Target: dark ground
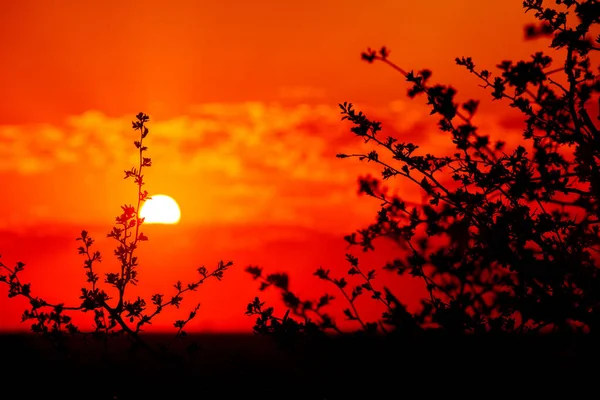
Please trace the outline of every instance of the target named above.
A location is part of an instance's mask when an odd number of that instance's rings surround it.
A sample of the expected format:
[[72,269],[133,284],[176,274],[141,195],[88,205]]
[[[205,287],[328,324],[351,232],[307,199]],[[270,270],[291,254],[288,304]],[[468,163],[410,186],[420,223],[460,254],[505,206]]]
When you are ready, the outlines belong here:
[[[550,394],[554,398],[565,396],[571,397],[590,388],[596,393],[600,382],[600,342],[594,337],[570,337],[540,336],[517,339],[504,337],[433,337],[387,341],[383,339],[334,339],[286,350],[280,349],[268,338],[249,335],[201,335],[187,337],[185,344],[195,342],[200,345],[193,357],[186,356],[177,361],[157,362],[144,351],[128,352],[124,343],[113,343],[107,356],[99,345],[83,345],[80,341],[67,343],[71,350],[64,352],[57,350],[48,339],[32,335],[0,335],[0,347],[3,370],[0,374],[0,398],[4,400],[37,398],[50,399],[123,399],[278,398],[328,399],[341,398],[405,398],[409,399],[437,397],[482,398],[523,397],[539,398]],[[156,343],[172,339],[155,335],[147,339]]]

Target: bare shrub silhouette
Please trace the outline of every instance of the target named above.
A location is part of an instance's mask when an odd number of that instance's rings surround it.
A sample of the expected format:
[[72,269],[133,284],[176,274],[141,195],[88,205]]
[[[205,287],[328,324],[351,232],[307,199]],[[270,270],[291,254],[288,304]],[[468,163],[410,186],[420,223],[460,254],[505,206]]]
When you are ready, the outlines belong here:
[[[84,257],[84,267],[87,285],[81,288],[81,303],[76,305],[52,304],[33,294],[31,283],[22,282],[20,275],[26,264],[19,262],[12,268],[0,262],[0,281],[8,285],[8,297],[24,296],[30,301],[30,308],[24,311],[22,321],[33,320],[30,330],[51,338],[56,344],[64,345],[64,338],[76,336],[90,337],[103,341],[106,346],[109,338],[126,335],[135,347],[142,347],[162,358],[167,348],[164,344],[157,348],[152,346],[139,335],[145,326],[152,323],[155,317],[168,308],[179,308],[186,292],[195,291],[208,279],[213,278],[221,280],[226,270],[232,265],[231,261],[226,262],[220,261],[216,267],[210,271],[204,265],[197,269],[199,277],[196,281],[185,284],[179,281],[174,284],[174,293],[169,296],[159,293],[152,295],[149,302],[140,297],[129,299],[126,295],[128,286],[139,284],[138,276],[139,260],[135,254],[140,243],[149,239],[141,230],[145,219],[140,216],[141,207],[145,201],[151,199],[144,187],[144,170],[152,166],[152,159],[145,156],[148,149],[144,141],[149,133],[146,123],[150,120],[146,114],[140,112],[132,123],[133,130],[139,132],[139,138],[133,142],[139,154],[139,165],[125,171],[124,179],[131,179],[137,187],[137,198],[134,205],[126,204],[121,206],[122,213],[116,217],[114,226],[107,236],[117,242],[114,254],[120,265],[119,271],[106,273],[102,282],[111,289],[112,293],[104,290],[99,283],[100,278],[93,268],[102,260],[101,252],[93,249],[94,240],[85,229],[76,240],[82,242],[77,251]],[[72,312],[86,313],[92,311],[94,329],[90,331],[81,330],[72,323]],[[185,326],[197,315],[200,304],[197,304],[189,313],[185,319],[174,321],[175,339],[186,336]],[[194,349],[193,342],[188,349]]]
[[[359,192],[375,198],[382,204],[374,223],[345,237],[349,245],[373,252],[377,238],[390,238],[402,248],[401,255],[379,269],[420,278],[428,293],[417,312],[409,313],[403,303],[377,278],[379,270],[361,265],[357,257],[347,253],[348,276],[334,276],[327,268],[316,269],[315,277],[332,283],[349,306],[342,311],[346,318],[357,322],[355,332],[412,335],[428,331],[452,333],[484,333],[597,332],[600,328],[600,276],[598,271],[600,172],[600,136],[597,126],[600,85],[591,54],[600,50],[600,37],[590,38],[600,19],[600,4],[596,1],[555,0],[557,8],[545,7],[543,0],[524,0],[525,12],[532,11],[539,22],[525,28],[526,39],[552,36],[550,47],[566,57],[563,66],[552,68],[552,58],[540,51],[524,62],[501,61],[498,76],[477,68],[470,57],[456,58],[456,63],[477,77],[495,100],[504,100],[524,115],[523,144],[510,149],[502,139],[494,141],[471,123],[480,102],[471,99],[460,104],[455,100],[456,90],[448,85],[430,84],[431,70],[405,71],[390,60],[387,47],[362,53],[362,59],[368,63],[381,62],[401,73],[409,84],[408,97],[425,96],[433,114],[439,116],[438,129],[451,135],[456,150],[450,157],[419,153],[417,144],[383,136],[381,123],[368,118],[349,103],[340,104],[342,119],[351,122],[351,133],[378,148],[366,153],[338,154],[339,159],[354,158],[381,166],[381,178],[369,176],[359,178]],[[281,291],[287,311],[284,317],[276,317],[273,307],[268,307],[257,297],[249,303],[246,314],[256,318],[255,332],[284,337],[321,332],[341,332],[331,315],[321,309],[334,299],[328,293],[318,301],[302,300],[290,290],[287,273],[265,274],[261,268],[253,265],[245,270],[261,282],[260,291],[272,286]],[[382,182],[398,177],[421,188],[428,201],[420,207],[408,207],[401,197],[388,195]],[[380,321],[365,321],[356,306],[356,298],[367,295],[385,307]]]

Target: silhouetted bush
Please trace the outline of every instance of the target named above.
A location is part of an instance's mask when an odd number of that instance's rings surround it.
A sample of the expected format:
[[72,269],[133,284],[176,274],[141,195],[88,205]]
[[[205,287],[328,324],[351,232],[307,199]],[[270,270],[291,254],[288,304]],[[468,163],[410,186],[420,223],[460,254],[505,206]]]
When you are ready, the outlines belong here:
[[[597,126],[600,86],[591,54],[600,50],[600,38],[589,38],[600,19],[600,4],[596,1],[555,0],[558,9],[544,6],[542,0],[523,1],[526,12],[532,11],[540,23],[525,27],[526,39],[551,36],[551,46],[566,58],[562,66],[552,69],[552,58],[540,51],[524,62],[500,61],[498,75],[476,67],[471,57],[456,58],[456,63],[475,75],[495,100],[503,100],[524,115],[523,144],[510,149],[502,139],[493,140],[471,123],[480,102],[471,99],[460,104],[455,100],[456,90],[447,85],[429,84],[432,73],[428,70],[406,72],[390,60],[388,48],[361,53],[364,62],[382,62],[403,74],[409,84],[408,97],[424,96],[441,130],[451,136],[456,149],[453,155],[420,154],[418,145],[382,135],[382,124],[369,118],[348,103],[340,104],[342,119],[351,121],[351,132],[376,148],[368,153],[338,154],[338,158],[354,158],[381,166],[381,177],[360,177],[359,191],[383,203],[372,224],[345,237],[347,243],[372,252],[377,238],[386,237],[397,243],[405,252],[382,267],[386,271],[420,278],[428,293],[417,312],[411,313],[384,283],[377,283],[378,271],[362,265],[357,257],[347,253],[348,277],[336,276],[321,267],[313,275],[332,284],[350,306],[342,310],[347,319],[357,321],[357,332],[414,335],[429,329],[449,333],[476,333],[597,332],[600,327],[600,277],[598,272],[600,172],[600,137]],[[262,268],[253,265],[246,270],[261,282],[260,291],[272,286],[281,291],[287,311],[283,318],[275,316],[274,307],[265,307],[258,297],[248,305],[247,314],[256,318],[255,332],[289,338],[314,332],[341,332],[330,315],[322,311],[334,298],[326,294],[317,301],[303,300],[290,290],[287,273],[264,274]],[[400,197],[388,195],[382,182],[397,177],[422,189],[427,201],[419,207],[409,207]],[[386,309],[379,321],[364,321],[355,303],[358,297],[368,295]]]
[[[174,284],[174,293],[170,296],[158,293],[151,296],[150,303],[140,297],[128,299],[126,295],[127,288],[138,283],[139,260],[135,254],[139,244],[149,239],[140,229],[144,221],[140,216],[141,207],[145,201],[151,199],[144,187],[143,171],[152,165],[152,159],[144,155],[147,150],[144,140],[150,132],[146,124],[149,120],[148,116],[140,112],[132,124],[134,131],[139,131],[140,138],[133,142],[139,153],[139,165],[125,171],[125,179],[132,179],[137,187],[138,193],[134,205],[126,204],[121,206],[122,212],[115,220],[115,225],[107,236],[117,242],[114,254],[120,265],[119,271],[105,273],[103,283],[113,290],[106,292],[99,284],[100,278],[93,267],[102,260],[101,252],[92,249],[94,241],[87,231],[83,230],[77,240],[82,242],[77,251],[84,257],[84,267],[87,285],[81,288],[80,304],[66,305],[62,303],[52,304],[35,295],[31,288],[31,284],[22,282],[19,275],[24,269],[25,263],[19,262],[12,268],[0,262],[0,281],[8,285],[8,297],[24,296],[30,301],[30,308],[24,311],[22,321],[33,320],[31,330],[53,339],[58,345],[63,345],[65,337],[82,336],[86,338],[91,337],[106,342],[111,337],[127,335],[134,346],[147,348],[151,353],[161,357],[165,355],[166,345],[159,345],[160,350],[152,346],[139,335],[145,326],[151,323],[154,318],[164,310],[171,307],[179,308],[186,292],[195,291],[209,278],[222,279],[224,273],[233,263],[220,261],[212,271],[203,266],[198,269],[199,278],[195,281],[185,284],[179,281]],[[94,330],[89,331],[81,330],[72,323],[72,312],[92,313]],[[186,336],[185,325],[195,317],[200,305],[198,304],[191,310],[186,318],[175,321],[175,339]],[[187,349],[191,350],[195,347],[193,342]]]

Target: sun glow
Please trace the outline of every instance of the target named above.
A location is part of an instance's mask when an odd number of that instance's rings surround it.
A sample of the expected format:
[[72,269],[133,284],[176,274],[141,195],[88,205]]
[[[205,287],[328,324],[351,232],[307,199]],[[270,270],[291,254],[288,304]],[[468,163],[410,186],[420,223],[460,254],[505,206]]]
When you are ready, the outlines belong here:
[[140,217],[145,218],[143,223],[162,224],[176,224],[179,222],[181,215],[179,207],[176,201],[167,195],[158,194],[156,195],[152,195],[150,199],[146,200],[141,209],[140,213]]

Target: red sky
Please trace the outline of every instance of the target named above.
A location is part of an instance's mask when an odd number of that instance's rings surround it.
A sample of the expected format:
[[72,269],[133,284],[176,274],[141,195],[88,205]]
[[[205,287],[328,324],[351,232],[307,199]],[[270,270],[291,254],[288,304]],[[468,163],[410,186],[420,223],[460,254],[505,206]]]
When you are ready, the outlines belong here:
[[[451,150],[451,141],[439,133],[422,99],[408,100],[404,78],[383,65],[362,63],[359,53],[368,47],[389,46],[392,60],[405,69],[432,68],[434,82],[450,84],[459,89],[459,100],[490,98],[476,79],[452,61],[458,56],[472,56],[477,65],[490,69],[504,59],[522,59],[547,46],[547,41],[523,42],[523,28],[534,16],[524,14],[521,0],[397,1],[228,1],[218,2],[178,1],[22,1],[0,2],[0,102],[0,177],[4,194],[0,200],[0,255],[7,266],[19,260],[27,263],[26,277],[47,300],[76,299],[84,277],[75,239],[83,228],[93,232],[108,270],[111,266],[112,243],[104,238],[122,203],[133,203],[136,188],[122,179],[123,171],[136,164],[131,121],[139,110],[150,115],[148,146],[154,165],[146,175],[147,191],[171,195],[181,206],[182,222],[175,226],[147,226],[150,241],[141,248],[140,286],[165,293],[177,279],[188,277],[200,265],[212,266],[221,258],[236,263],[223,282],[211,282],[204,291],[190,297],[182,312],[199,300],[204,307],[189,329],[248,330],[253,322],[244,316],[245,306],[257,293],[257,285],[242,269],[249,264],[259,264],[269,272],[288,271],[292,276],[292,287],[302,294],[317,295],[326,289],[310,275],[320,264],[341,274],[346,271],[344,235],[371,222],[378,202],[356,195],[356,177],[376,170],[354,161],[335,159],[335,153],[365,148],[340,119],[337,103],[349,101],[383,121],[385,133],[418,143],[426,152]],[[474,123],[493,137],[519,137],[518,121],[504,112],[509,108],[485,100]],[[0,286],[0,330],[27,329],[19,320],[25,302],[5,297],[6,286]],[[395,282],[394,277],[381,273],[382,284],[401,285],[401,298],[414,300],[423,288]],[[419,192],[399,182],[397,190],[409,199],[419,201]],[[156,323],[163,327],[173,322],[175,314]],[[261,296],[275,300],[275,292]]]

